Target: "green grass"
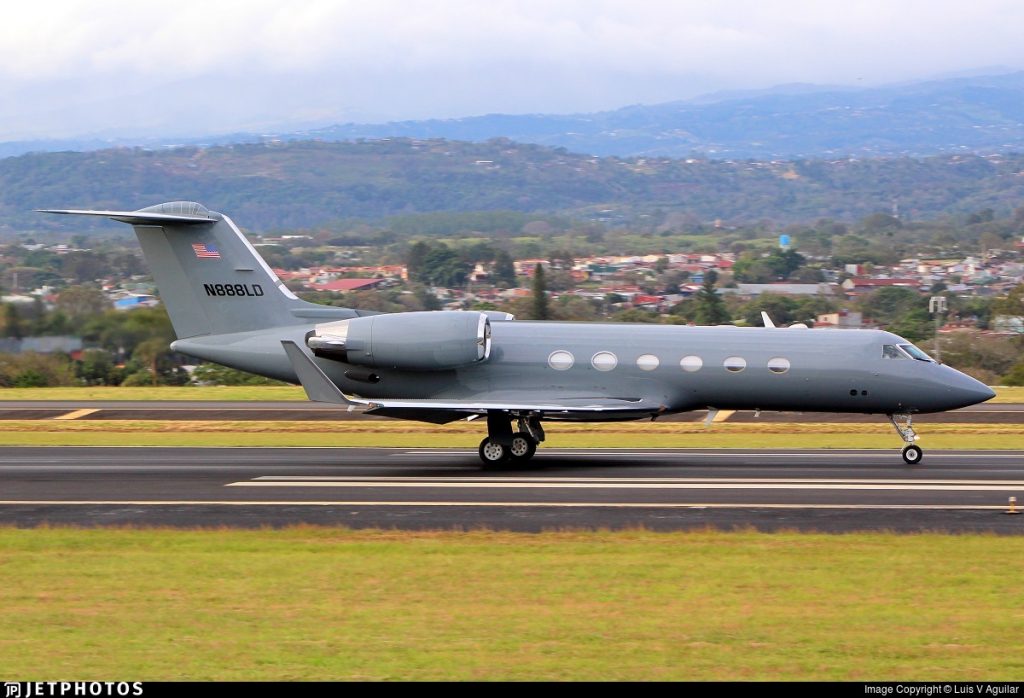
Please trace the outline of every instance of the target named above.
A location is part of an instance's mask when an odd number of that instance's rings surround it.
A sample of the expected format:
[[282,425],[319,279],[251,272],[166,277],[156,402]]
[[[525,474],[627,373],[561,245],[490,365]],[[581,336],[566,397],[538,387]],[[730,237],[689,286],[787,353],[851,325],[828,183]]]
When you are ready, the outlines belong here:
[[93,387],[19,388],[0,388],[0,400],[29,401],[44,400],[67,401],[92,400],[133,401],[144,400],[167,401],[179,400],[196,401],[283,401],[288,400],[303,401],[307,398],[302,388],[297,386],[225,386],[187,387],[169,386],[143,387],[97,386]]
[[[144,421],[79,419],[69,421],[47,420],[0,420],[0,446],[50,445],[55,446],[275,446],[476,448],[487,431],[481,422],[459,422],[443,426],[399,421],[333,422],[275,421]],[[746,423],[719,423],[708,429],[700,423],[661,423],[637,422],[605,424],[549,424],[545,447],[568,448],[864,448],[898,449],[902,445],[888,424]],[[918,424],[924,449],[1024,449],[1024,438],[1017,424]]]
[[[143,400],[265,401],[292,400],[298,401],[307,400],[304,391],[299,386],[234,386],[178,387],[161,386],[157,387],[73,387],[47,388],[0,388],[0,400],[124,400],[128,401]],[[1024,403],[1024,387],[1008,387],[996,386],[997,397],[989,402],[998,403]]]
[[297,528],[254,531],[0,529],[0,605],[4,610],[4,631],[0,636],[0,673],[5,679],[262,680],[326,679],[557,680],[580,679],[653,680],[963,680],[1018,681],[1024,678],[1024,595],[1019,580],[1024,537],[862,534],[834,536],[813,534],[597,532],[503,533],[417,533]]

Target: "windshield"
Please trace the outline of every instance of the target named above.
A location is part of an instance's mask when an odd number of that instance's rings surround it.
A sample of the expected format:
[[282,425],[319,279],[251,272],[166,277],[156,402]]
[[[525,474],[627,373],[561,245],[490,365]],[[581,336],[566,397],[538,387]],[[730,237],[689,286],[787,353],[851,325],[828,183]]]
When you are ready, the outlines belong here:
[[902,344],[898,345],[883,345],[882,350],[882,357],[888,359],[906,359],[910,358],[926,362],[935,362],[926,353],[917,347],[911,344]]
[[933,360],[922,350],[911,344],[902,344],[898,347],[908,354],[908,355],[917,360],[928,362],[933,362]]

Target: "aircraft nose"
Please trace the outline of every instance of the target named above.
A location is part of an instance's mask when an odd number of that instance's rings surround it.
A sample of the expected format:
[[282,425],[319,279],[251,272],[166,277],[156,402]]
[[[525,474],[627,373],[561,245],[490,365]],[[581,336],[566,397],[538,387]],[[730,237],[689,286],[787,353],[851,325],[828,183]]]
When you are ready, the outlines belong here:
[[947,383],[948,393],[953,405],[947,409],[954,409],[980,403],[995,397],[995,392],[989,387],[983,383],[954,369],[950,368],[950,379]]

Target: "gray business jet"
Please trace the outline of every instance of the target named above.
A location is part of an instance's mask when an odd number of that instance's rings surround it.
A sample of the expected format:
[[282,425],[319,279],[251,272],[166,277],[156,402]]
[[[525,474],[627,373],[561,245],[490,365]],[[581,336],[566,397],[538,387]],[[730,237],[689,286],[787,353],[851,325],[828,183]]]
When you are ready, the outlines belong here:
[[299,300],[276,276],[229,217],[192,202],[170,202],[134,211],[46,210],[42,212],[106,217],[133,225],[179,339],[170,345],[175,351],[253,373],[302,385],[311,400],[339,404],[370,414],[442,424],[461,419],[486,418],[488,433],[478,451],[486,466],[529,461],[544,438],[543,421],[628,421],[705,408],[732,409],[886,414],[904,443],[903,458],[909,464],[919,463],[923,454],[912,426],[912,415],[955,409],[989,400],[995,393],[984,384],[935,361],[909,341],[885,331],[782,328],[695,327],[663,325],[516,321],[506,313],[461,311],[382,313],[317,305]]

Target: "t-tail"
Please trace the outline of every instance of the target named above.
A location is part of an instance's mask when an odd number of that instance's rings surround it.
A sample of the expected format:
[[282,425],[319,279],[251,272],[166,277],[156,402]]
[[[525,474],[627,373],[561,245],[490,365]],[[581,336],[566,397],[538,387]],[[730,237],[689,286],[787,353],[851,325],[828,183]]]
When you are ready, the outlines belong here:
[[228,216],[209,210],[201,204],[181,201],[165,203],[133,211],[62,210],[40,209],[40,212],[100,216],[131,224],[134,228],[178,338],[241,332],[308,323],[310,318],[356,316],[356,311],[329,308],[305,302],[295,296],[274,273]]

